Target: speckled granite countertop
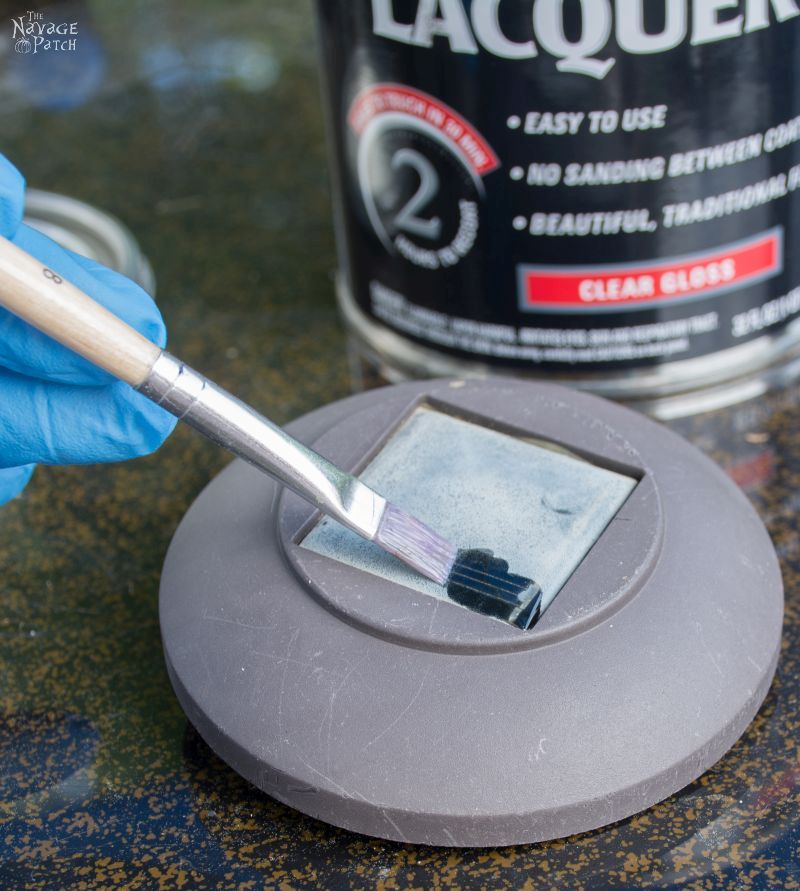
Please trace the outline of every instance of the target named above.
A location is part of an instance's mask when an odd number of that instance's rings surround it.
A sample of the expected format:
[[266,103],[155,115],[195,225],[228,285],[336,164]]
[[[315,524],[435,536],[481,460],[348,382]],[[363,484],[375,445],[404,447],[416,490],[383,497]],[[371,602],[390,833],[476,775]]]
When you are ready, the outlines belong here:
[[[494,850],[441,850],[374,841],[307,819],[255,790],[217,759],[188,724],[173,695],[163,665],[157,614],[158,574],[171,534],[193,498],[228,458],[186,430],[178,430],[158,455],[121,466],[39,469],[23,498],[0,510],[0,888],[586,888],[800,888],[800,571],[800,390],[791,388],[734,408],[672,423],[730,471],[750,496],[770,529],[782,562],[787,592],[784,647],[775,682],[757,718],[734,749],[696,783],[651,810],[609,828],[545,845]],[[116,214],[133,229],[153,264],[174,351],[281,422],[349,393],[344,341],[333,306],[331,271],[335,265],[309,1],[233,4],[198,2],[62,3],[59,15],[79,22],[82,50],[68,57],[14,56],[4,38],[0,43],[0,130],[3,150],[26,172],[31,185],[74,195]]]

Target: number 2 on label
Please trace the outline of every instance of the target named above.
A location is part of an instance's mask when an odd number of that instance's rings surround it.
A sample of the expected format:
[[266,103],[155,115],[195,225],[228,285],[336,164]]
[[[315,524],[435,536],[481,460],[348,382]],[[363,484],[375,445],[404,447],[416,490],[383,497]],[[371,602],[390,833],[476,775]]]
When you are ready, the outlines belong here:
[[442,226],[440,217],[423,218],[420,214],[424,209],[437,195],[440,183],[438,174],[432,163],[423,155],[417,151],[409,148],[398,149],[392,158],[391,165],[395,171],[405,166],[412,167],[419,176],[420,182],[416,191],[395,216],[395,226],[401,230],[426,239],[435,240],[440,237]]

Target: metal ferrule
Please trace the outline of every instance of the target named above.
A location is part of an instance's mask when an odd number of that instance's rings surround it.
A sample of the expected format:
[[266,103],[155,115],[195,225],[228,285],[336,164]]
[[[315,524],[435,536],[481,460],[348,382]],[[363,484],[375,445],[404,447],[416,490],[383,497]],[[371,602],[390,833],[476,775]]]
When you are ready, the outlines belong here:
[[272,476],[361,536],[371,540],[375,537],[387,502],[368,487],[292,437],[248,406],[166,352],[162,352],[154,364],[147,378],[138,388],[143,394],[229,451]]

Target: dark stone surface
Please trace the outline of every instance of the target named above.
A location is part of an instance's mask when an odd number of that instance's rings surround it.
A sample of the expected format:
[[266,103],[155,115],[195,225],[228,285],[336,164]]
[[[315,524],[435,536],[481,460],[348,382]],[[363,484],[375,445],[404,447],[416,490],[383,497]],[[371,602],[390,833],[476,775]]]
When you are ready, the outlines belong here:
[[[163,664],[157,617],[158,576],[170,535],[194,496],[228,458],[187,430],[178,430],[160,454],[117,467],[41,468],[23,497],[0,511],[0,888],[584,888],[800,888],[800,651],[800,391],[789,389],[732,408],[672,423],[726,468],[758,508],[775,541],[787,584],[784,649],[773,686],[757,718],[733,750],[697,782],[651,810],[609,828],[550,844],[497,850],[430,849],[370,840],[307,819],[252,788],[212,754],[187,723],[172,694]],[[309,2],[173,3],[59,4],[59,16],[80,23],[81,58],[0,55],[0,126],[2,149],[23,169],[32,185],[65,192],[116,214],[133,229],[153,263],[174,351],[281,422],[348,393],[350,381],[329,278],[335,264]]]

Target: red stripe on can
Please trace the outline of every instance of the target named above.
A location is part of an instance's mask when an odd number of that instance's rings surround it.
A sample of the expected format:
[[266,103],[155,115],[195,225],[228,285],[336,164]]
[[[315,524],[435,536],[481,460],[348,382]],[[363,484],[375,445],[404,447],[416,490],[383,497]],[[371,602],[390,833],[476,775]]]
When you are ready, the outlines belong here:
[[779,231],[772,231],[742,243],[680,258],[616,266],[578,267],[538,267],[523,269],[521,302],[523,310],[554,309],[617,310],[632,306],[641,307],[648,304],[690,299],[700,299],[722,291],[735,289],[779,273],[782,265],[781,239]]

